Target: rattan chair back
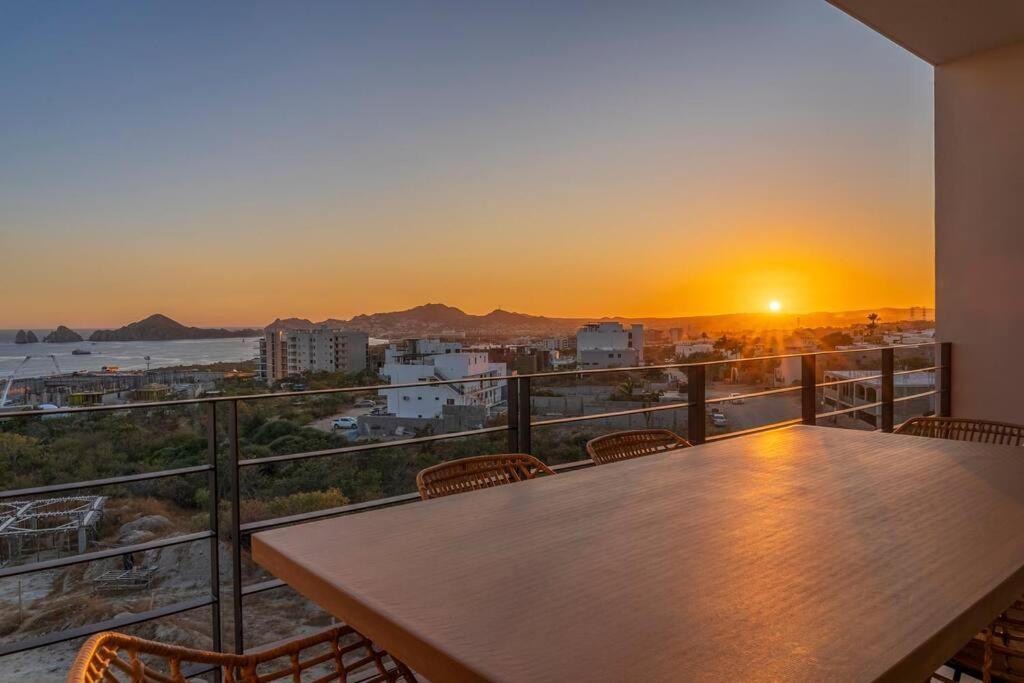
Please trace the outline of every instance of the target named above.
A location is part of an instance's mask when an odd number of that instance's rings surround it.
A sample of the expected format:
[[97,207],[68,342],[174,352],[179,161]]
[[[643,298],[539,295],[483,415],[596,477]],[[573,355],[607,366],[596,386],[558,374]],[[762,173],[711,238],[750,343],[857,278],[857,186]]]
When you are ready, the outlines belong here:
[[554,475],[554,471],[532,455],[515,453],[469,457],[442,463],[422,470],[417,476],[417,486],[422,499],[426,500],[469,491],[514,483],[535,478],[540,474]]
[[589,456],[596,465],[631,459],[691,446],[689,442],[671,431],[662,429],[649,429],[617,432],[594,438],[585,445]]
[[909,420],[895,430],[895,433],[953,440],[1020,446],[1024,444],[1024,426],[1007,423],[973,419],[938,417],[917,417]]
[[415,683],[416,679],[410,670],[349,626],[341,626],[253,653],[241,655],[214,652],[166,644],[113,632],[103,632],[92,637],[81,648],[66,679],[68,683],[183,683],[196,677],[197,672],[210,669],[221,671],[221,679],[227,683],[264,683],[273,681],[360,682],[386,682],[405,681]]

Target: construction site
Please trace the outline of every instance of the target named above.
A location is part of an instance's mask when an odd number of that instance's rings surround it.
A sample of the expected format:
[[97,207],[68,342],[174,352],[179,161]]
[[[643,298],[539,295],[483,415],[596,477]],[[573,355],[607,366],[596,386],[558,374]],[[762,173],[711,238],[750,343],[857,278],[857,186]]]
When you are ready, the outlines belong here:
[[25,561],[36,562],[47,559],[86,552],[90,545],[97,541],[98,526],[102,518],[106,498],[99,496],[73,496],[25,501],[0,502],[0,566]]

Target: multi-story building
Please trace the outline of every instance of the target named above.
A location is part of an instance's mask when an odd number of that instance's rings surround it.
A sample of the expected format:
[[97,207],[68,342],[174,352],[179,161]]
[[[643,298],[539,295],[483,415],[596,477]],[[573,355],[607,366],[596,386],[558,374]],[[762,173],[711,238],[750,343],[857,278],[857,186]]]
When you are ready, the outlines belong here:
[[442,416],[443,406],[481,406],[490,414],[504,401],[504,380],[492,379],[506,375],[506,364],[489,361],[487,351],[465,350],[459,342],[444,342],[434,339],[411,339],[400,345],[392,345],[385,351],[385,361],[380,373],[390,384],[411,384],[471,378],[478,381],[444,385],[434,384],[408,388],[380,390],[379,394],[386,399],[388,414],[403,418],[438,418]]
[[643,361],[644,329],[642,324],[634,324],[628,329],[618,322],[602,322],[600,323],[589,323],[580,328],[576,335],[577,355],[577,364],[584,368],[606,368],[639,366]]
[[260,350],[259,373],[269,383],[292,376],[310,372],[337,372],[354,373],[366,370],[369,335],[362,331],[331,328],[326,326],[297,329],[272,325],[265,328],[264,337],[259,341]]
[[699,353],[711,353],[715,351],[714,343],[708,339],[684,339],[675,344],[674,348],[675,356],[688,359],[691,355]]

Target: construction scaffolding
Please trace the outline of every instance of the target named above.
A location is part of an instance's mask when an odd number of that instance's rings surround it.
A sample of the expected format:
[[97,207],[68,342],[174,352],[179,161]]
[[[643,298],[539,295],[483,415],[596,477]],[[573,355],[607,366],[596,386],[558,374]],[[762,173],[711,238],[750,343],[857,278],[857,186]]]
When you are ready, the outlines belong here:
[[97,528],[102,518],[106,498],[101,496],[74,496],[26,501],[0,502],[0,565],[17,561],[24,557],[47,555],[59,556],[86,552],[90,542],[96,542]]

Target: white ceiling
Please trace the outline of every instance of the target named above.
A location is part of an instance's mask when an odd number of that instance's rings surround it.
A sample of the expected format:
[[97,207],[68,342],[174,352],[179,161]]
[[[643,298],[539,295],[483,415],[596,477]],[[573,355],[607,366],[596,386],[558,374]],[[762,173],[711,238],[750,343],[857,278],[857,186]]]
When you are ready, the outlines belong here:
[[1024,0],[826,0],[833,5],[930,63],[938,65],[975,53],[1024,40]]

